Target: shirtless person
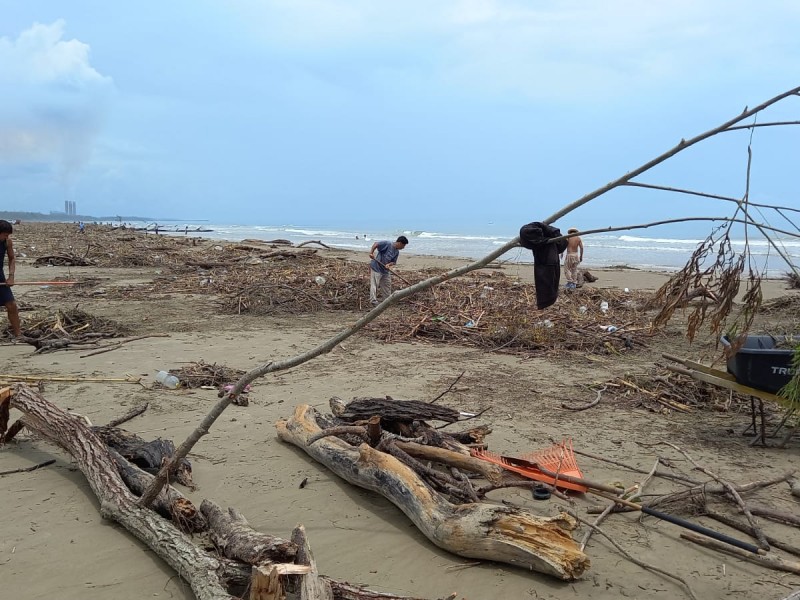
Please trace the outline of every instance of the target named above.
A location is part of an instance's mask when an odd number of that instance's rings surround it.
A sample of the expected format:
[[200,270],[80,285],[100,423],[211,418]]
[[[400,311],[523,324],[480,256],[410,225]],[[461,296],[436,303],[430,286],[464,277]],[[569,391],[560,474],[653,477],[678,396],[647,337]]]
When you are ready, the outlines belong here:
[[[13,295],[11,288],[14,284],[14,280],[16,264],[16,258],[13,247],[12,241],[10,237],[13,231],[12,224],[5,220],[0,220],[0,305],[5,306],[13,335],[17,338],[21,336],[21,328],[18,308]],[[8,256],[9,273],[7,279],[3,270],[6,256]]]
[[[564,272],[566,280],[566,289],[575,289],[579,283],[579,275],[578,268],[583,259],[583,255],[584,249],[582,239],[578,236],[569,237],[564,262]],[[574,228],[570,228],[567,234],[574,234],[578,233],[578,229]]]

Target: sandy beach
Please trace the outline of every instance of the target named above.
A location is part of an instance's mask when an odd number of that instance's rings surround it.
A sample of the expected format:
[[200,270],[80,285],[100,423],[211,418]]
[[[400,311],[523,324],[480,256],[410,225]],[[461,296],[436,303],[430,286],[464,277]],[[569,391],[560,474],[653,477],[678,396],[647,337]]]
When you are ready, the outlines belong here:
[[[566,583],[506,565],[469,560],[438,549],[392,504],[377,494],[350,486],[301,451],[276,439],[275,421],[290,416],[296,404],[310,404],[326,412],[331,396],[433,400],[461,377],[440,402],[458,410],[482,414],[478,422],[490,425],[489,448],[507,454],[530,452],[569,437],[578,450],[649,471],[659,456],[669,461],[677,473],[705,481],[685,456],[660,442],[672,442],[717,476],[741,484],[780,476],[798,465],[799,435],[784,448],[753,446],[742,432],[751,422],[747,403],[733,401],[726,410],[698,405],[685,412],[642,401],[604,383],[650,373],[666,352],[721,367],[716,340],[704,330],[691,345],[684,336],[686,313],[679,313],[666,329],[627,352],[511,353],[411,337],[388,343],[375,333],[392,327],[396,307],[390,307],[377,321],[330,352],[300,366],[254,381],[249,406],[230,406],[190,455],[197,490],[181,490],[198,504],[204,497],[241,511],[255,529],[286,537],[299,522],[306,528],[321,573],[384,592],[429,599],[456,595],[469,600],[544,598],[688,598],[681,584],[629,562],[600,534],[586,545],[592,568],[577,582]],[[38,223],[20,226],[13,235],[19,258],[17,281],[97,278],[96,286],[82,290],[16,286],[24,323],[37,311],[74,307],[125,326],[129,336],[166,335],[133,341],[103,354],[71,350],[36,354],[28,344],[0,344],[1,373],[73,378],[141,378],[141,383],[44,381],[44,397],[101,425],[146,402],[147,410],[124,427],[147,439],[162,437],[181,443],[218,399],[216,389],[166,389],[154,384],[154,373],[203,360],[245,370],[307,351],[353,323],[364,311],[326,310],[305,314],[252,315],[221,312],[216,294],[199,287],[191,294],[164,286],[156,293],[126,297],[113,290],[153,286],[168,268],[157,264],[122,266],[34,266],[34,260],[55,248],[83,251],[88,241],[71,233],[45,239]],[[83,475],[63,451],[25,432],[0,450],[0,471],[27,467],[54,457],[56,463],[36,471],[0,476],[0,501],[4,514],[0,551],[1,597],[19,599],[195,598],[177,574],[123,528],[105,521]],[[634,557],[685,577],[698,598],[782,598],[800,588],[800,575],[770,570],[681,540],[679,527],[635,513],[613,514],[601,527]],[[642,293],[660,288],[669,274],[626,269],[592,270],[599,280],[577,291],[588,299],[604,289]],[[535,502],[527,490],[491,492],[492,501],[509,500],[546,516],[566,509],[593,521],[586,508],[604,503],[589,495]],[[631,486],[645,476],[600,460],[578,457],[587,478]],[[748,500],[797,515],[800,505],[785,483],[748,495]],[[451,269],[468,263],[461,259],[407,255],[400,259],[399,272]],[[767,331],[797,327],[797,305],[759,315],[755,326]],[[508,264],[481,272],[528,284],[532,278],[531,265]],[[761,518],[765,532],[800,547],[800,530]],[[764,301],[800,296],[780,279],[763,282]],[[687,509],[682,516],[743,539],[750,537]],[[366,282],[366,255],[318,248],[326,258],[363,262]],[[679,489],[669,480],[654,478],[645,493],[660,494]],[[601,402],[585,411],[566,410],[561,403],[589,403],[603,389]],[[780,419],[779,409],[768,405],[772,423]],[[225,245],[200,239],[193,247]],[[784,559],[797,561],[799,557],[774,549]],[[562,299],[547,314],[557,314]],[[573,533],[579,541],[586,527]]]

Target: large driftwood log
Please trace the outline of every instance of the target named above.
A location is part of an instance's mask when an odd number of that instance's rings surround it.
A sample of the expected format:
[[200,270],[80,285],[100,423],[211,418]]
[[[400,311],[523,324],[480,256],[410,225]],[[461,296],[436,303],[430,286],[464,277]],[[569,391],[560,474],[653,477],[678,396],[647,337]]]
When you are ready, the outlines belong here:
[[518,508],[480,503],[453,505],[431,490],[415,472],[393,457],[363,444],[356,448],[337,438],[327,436],[309,446],[306,440],[320,431],[314,409],[307,405],[299,405],[291,419],[278,421],[276,427],[280,438],[301,448],[318,461],[349,482],[382,495],[397,505],[434,544],[457,555],[512,564],[569,581],[578,578],[589,565],[589,560],[568,532],[576,526],[574,518],[564,514],[550,518],[541,517]]
[[68,414],[26,386],[19,384],[13,385],[10,406],[24,413],[22,420],[28,428],[66,450],[74,459],[101,505],[101,515],[119,523],[148,546],[188,582],[198,600],[234,600],[220,581],[221,563],[201,550],[186,536],[152,510],[138,506],[135,497],[125,485],[116,470],[113,460],[104,444],[81,418]]

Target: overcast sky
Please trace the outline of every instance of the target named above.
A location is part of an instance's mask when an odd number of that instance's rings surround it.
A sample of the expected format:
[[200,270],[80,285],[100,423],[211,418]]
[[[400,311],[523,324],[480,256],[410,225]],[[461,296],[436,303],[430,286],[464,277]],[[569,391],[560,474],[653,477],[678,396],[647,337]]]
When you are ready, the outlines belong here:
[[[678,143],[800,83],[800,2],[794,0],[562,1],[455,0],[393,1],[258,0],[138,2],[0,0],[0,209],[61,210],[65,199],[76,200],[80,214],[130,214],[232,223],[390,226],[408,230],[479,231],[491,223],[518,224],[544,218],[560,207],[636,167]],[[639,180],[735,196],[744,194],[748,133],[730,134],[683,155]],[[729,206],[640,190],[628,190],[594,202],[570,216],[569,225],[600,227],[689,214],[706,216],[731,212]],[[757,130],[753,142],[752,199],[798,206],[800,127]],[[800,119],[800,98],[792,98],[760,119]]]

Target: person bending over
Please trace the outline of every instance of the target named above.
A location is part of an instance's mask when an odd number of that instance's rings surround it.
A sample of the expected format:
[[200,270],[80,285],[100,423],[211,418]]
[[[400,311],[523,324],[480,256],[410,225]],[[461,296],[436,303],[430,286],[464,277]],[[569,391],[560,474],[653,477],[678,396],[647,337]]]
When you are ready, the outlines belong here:
[[396,264],[400,252],[408,243],[408,239],[401,235],[395,242],[383,241],[378,241],[373,244],[369,253],[371,259],[370,266],[370,300],[372,307],[379,304],[378,296],[384,301],[391,293],[391,268]]
[[[13,228],[10,222],[4,220],[0,220],[0,305],[5,306],[13,335],[18,338],[21,334],[21,329],[18,308],[13,295],[11,288],[14,284],[14,280],[16,265],[16,258],[13,247],[13,243],[10,236],[13,232]],[[6,256],[8,257],[9,272],[7,278],[4,271],[4,267]]]

